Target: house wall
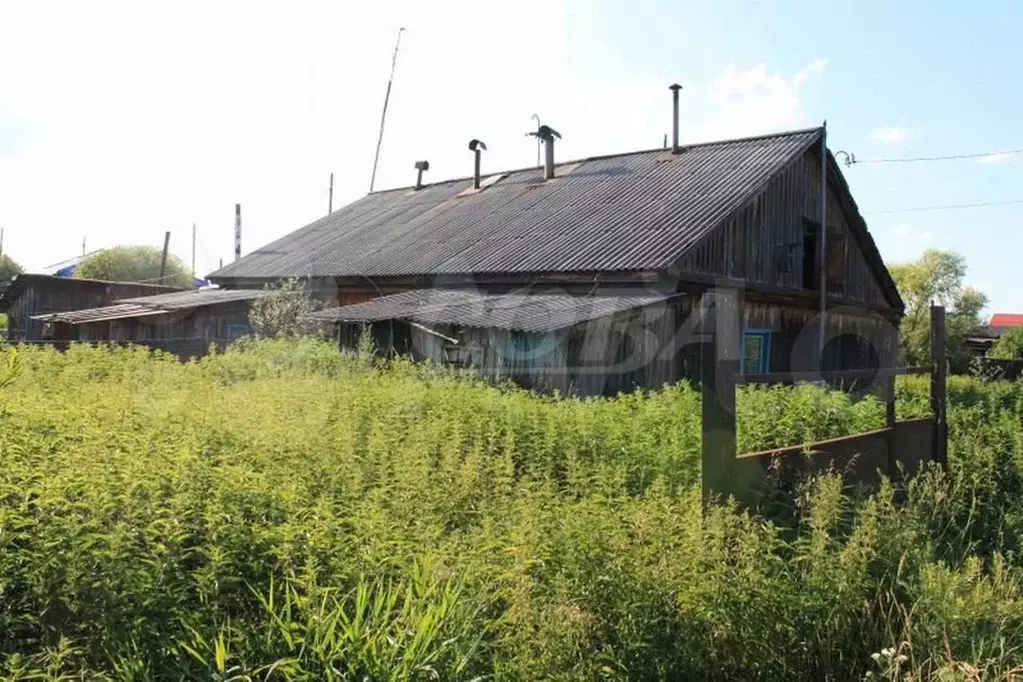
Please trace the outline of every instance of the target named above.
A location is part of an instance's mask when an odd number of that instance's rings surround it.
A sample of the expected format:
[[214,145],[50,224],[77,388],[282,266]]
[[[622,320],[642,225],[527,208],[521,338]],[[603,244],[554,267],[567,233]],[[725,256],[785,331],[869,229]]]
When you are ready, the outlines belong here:
[[173,353],[185,358],[195,355],[204,355],[211,343],[222,346],[251,331],[248,321],[249,301],[239,301],[216,306],[207,306],[174,314],[94,322],[70,326],[59,336],[74,341],[128,343],[143,345]]
[[8,308],[7,313],[9,317],[8,340],[12,342],[32,342],[44,340],[43,336],[44,322],[32,320],[32,316],[48,313],[79,310],[108,305],[119,299],[130,298],[169,292],[178,290],[170,287],[158,287],[129,283],[115,283],[86,280],[52,278],[46,277],[29,283]]
[[[808,257],[815,268],[819,262],[819,252],[806,254],[804,235],[809,224],[819,230],[820,210],[820,158],[818,152],[810,151],[773,179],[766,188],[727,222],[721,229],[714,232],[679,262],[681,277],[687,272],[744,280],[753,285],[758,284],[804,292],[804,262]],[[849,224],[849,209],[833,178],[829,182],[827,214],[828,218],[828,289],[829,297],[884,307],[888,306],[878,279],[866,258],[863,246]],[[814,277],[813,291],[819,291],[819,275]]]
[[[371,325],[377,348],[445,364],[470,365],[492,380],[510,379],[528,388],[581,395],[611,395],[640,388],[653,389],[684,379],[700,381],[700,344],[706,340],[699,322],[700,294],[690,294],[659,304],[607,317],[546,334],[532,334],[493,329],[479,329],[438,326],[430,331],[395,320]],[[747,299],[742,302],[742,329],[770,331],[770,372],[813,371],[818,343],[817,310],[800,300],[789,302],[776,298]],[[826,344],[822,368],[827,369],[867,369],[894,365],[897,349],[897,329],[881,315],[853,309],[830,311],[826,318]],[[343,347],[355,348],[361,329],[357,324],[343,326],[339,338]],[[457,345],[442,337],[458,340]]]

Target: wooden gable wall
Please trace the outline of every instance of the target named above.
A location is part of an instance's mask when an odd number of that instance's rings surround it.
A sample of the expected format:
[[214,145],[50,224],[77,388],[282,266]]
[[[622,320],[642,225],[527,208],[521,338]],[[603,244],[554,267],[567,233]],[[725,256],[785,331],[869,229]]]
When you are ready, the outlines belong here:
[[[817,150],[811,150],[772,180],[762,192],[680,261],[681,275],[687,272],[745,280],[750,284],[801,291],[819,291],[819,275],[815,275],[813,289],[804,288],[805,233],[808,226],[820,226],[820,158]],[[833,178],[829,187],[828,209],[829,251],[829,297],[886,308],[891,307],[884,294],[881,282],[868,261],[859,238],[850,225],[847,204]],[[818,252],[809,255],[815,267],[819,260]]]

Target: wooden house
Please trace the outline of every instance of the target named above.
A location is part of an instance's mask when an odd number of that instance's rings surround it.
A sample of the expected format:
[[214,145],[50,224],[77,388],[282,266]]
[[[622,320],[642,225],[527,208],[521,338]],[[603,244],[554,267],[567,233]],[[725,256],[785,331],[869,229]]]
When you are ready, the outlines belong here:
[[51,313],[35,316],[34,320],[49,327],[51,337],[55,343],[86,342],[104,342],[142,345],[167,351],[183,358],[205,354],[211,344],[222,346],[250,332],[248,317],[251,302],[265,295],[264,290],[197,289],[135,298],[128,298],[100,307]]
[[1003,335],[1013,328],[1023,327],[1023,314],[995,313],[987,325],[971,330],[964,339],[967,347],[975,357],[985,357],[991,349]]
[[72,311],[103,306],[122,298],[139,297],[178,291],[175,287],[151,284],[128,282],[115,282],[87,279],[76,279],[37,274],[21,274],[14,277],[0,292],[0,311],[8,315],[8,340],[13,343],[48,342],[50,328],[35,317],[43,314],[60,311]]
[[[342,343],[354,344],[362,325],[369,324],[380,347],[448,363],[475,366],[488,375],[512,378],[526,385],[591,395],[659,385],[698,375],[703,300],[707,292],[727,290],[736,296],[741,327],[736,348],[746,373],[890,366],[895,363],[903,304],[820,128],[693,145],[658,149],[555,164],[553,130],[540,128],[548,154],[544,166],[440,182],[415,186],[372,193],[209,275],[223,287],[251,287],[282,278],[305,278],[330,306],[314,317],[335,326]],[[471,146],[479,169],[479,147]]]

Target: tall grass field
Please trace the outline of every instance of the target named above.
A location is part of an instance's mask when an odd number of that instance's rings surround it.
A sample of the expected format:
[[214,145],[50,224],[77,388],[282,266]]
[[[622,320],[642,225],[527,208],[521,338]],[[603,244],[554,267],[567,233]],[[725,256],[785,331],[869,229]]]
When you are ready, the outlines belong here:
[[[699,484],[699,392],[686,384],[609,399],[550,398],[403,361],[379,364],[316,341],[247,343],[187,364],[142,349],[73,347],[64,354],[38,347],[0,350],[0,680],[1004,680],[1023,679],[1023,383],[950,382],[950,467],[927,470],[903,489],[886,486],[870,496],[846,490],[835,477],[814,480],[764,514],[739,510],[722,500],[702,512]],[[742,390],[739,397],[739,450],[746,452],[878,428],[885,422],[882,403],[810,387]],[[899,383],[900,416],[926,415],[930,398],[926,379]]]

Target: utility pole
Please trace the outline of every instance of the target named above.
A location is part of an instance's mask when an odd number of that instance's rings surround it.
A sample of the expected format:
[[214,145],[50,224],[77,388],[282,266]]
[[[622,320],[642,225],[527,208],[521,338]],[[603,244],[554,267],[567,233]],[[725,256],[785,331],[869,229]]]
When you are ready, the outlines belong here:
[[195,267],[196,245],[196,224],[197,223],[193,222],[192,231],[192,238],[191,261],[191,271],[194,280],[195,274]]
[[0,258],[2,258],[3,254],[3,244],[4,232],[4,228],[0,227]]
[[330,174],[329,188],[328,209],[328,215],[332,213],[332,202],[334,182],[334,174],[332,171]]
[[86,237],[83,236],[82,243],[82,256],[85,256],[86,252]]
[[235,261],[239,260],[241,256],[241,237],[242,233],[241,210],[240,204],[236,204],[235,209],[235,236],[234,251]]
[[165,276],[169,244],[171,232],[166,230],[165,235],[164,244],[162,253],[160,269],[159,281],[162,285]]
[[401,34],[405,29],[399,27],[395,48],[392,59],[392,65],[390,75],[386,89],[385,97],[382,112],[380,126],[374,159],[373,167],[370,186],[370,193],[374,188],[379,156],[384,130],[387,109],[393,81],[400,42]]

